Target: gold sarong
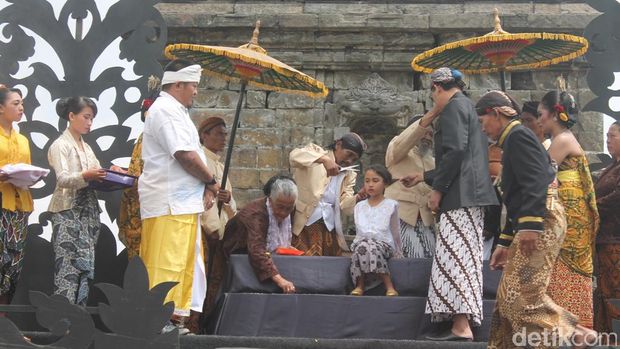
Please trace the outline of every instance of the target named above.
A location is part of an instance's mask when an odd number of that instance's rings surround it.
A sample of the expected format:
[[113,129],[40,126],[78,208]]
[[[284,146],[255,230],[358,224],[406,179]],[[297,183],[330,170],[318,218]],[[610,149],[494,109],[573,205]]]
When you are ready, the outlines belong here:
[[179,283],[171,289],[164,302],[175,301],[175,315],[188,316],[190,309],[192,297],[192,287],[196,254],[196,244],[198,225],[198,214],[188,214],[186,215],[167,215],[142,220],[142,237],[140,247],[140,256],[144,262],[148,272],[150,289],[160,283],[170,281]]

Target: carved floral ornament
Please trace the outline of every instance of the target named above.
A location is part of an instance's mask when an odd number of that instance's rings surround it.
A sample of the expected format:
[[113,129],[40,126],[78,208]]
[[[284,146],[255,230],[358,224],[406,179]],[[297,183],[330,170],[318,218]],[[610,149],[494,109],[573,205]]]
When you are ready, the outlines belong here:
[[410,117],[412,113],[412,99],[402,93],[394,86],[384,79],[377,73],[372,73],[358,86],[349,90],[336,101],[336,108],[338,115],[341,119],[340,123],[344,126],[349,126],[351,130],[358,131],[363,133],[367,130],[377,133],[394,133],[400,120]]

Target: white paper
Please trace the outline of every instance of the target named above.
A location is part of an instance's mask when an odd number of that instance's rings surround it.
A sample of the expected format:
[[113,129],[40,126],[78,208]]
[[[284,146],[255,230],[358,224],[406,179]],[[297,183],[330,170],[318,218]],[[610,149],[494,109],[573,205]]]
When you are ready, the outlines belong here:
[[50,170],[32,165],[21,163],[16,164],[10,164],[3,166],[0,170],[8,175],[9,177],[7,181],[8,182],[20,188],[28,188],[32,186],[40,180],[45,177],[49,174]]

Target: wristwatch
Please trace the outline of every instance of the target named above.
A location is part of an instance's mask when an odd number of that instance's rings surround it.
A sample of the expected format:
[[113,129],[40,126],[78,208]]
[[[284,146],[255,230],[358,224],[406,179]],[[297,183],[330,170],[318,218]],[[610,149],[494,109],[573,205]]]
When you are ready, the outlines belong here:
[[217,181],[215,177],[211,177],[213,178],[209,181],[204,183],[208,186],[214,185],[217,184]]

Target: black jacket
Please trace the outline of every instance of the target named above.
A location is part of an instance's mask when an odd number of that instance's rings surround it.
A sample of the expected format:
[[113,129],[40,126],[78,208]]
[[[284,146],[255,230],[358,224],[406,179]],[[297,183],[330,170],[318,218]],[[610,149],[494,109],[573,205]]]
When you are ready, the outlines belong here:
[[[508,216],[516,233],[520,230],[530,230],[542,232],[544,228],[544,218],[546,214],[546,201],[548,189],[555,177],[555,171],[552,165],[549,155],[533,132],[516,121],[512,121],[504,130],[497,143],[503,149],[502,162],[503,166],[501,184],[504,203],[506,207]],[[515,232],[501,234],[498,244],[508,247]]]
[[460,208],[498,205],[498,201],[493,188],[489,172],[488,151],[488,138],[483,134],[473,102],[461,92],[457,92],[448,103],[439,117],[436,130],[434,135],[436,168],[424,174],[425,181],[434,189],[443,193],[440,208],[443,212]]

